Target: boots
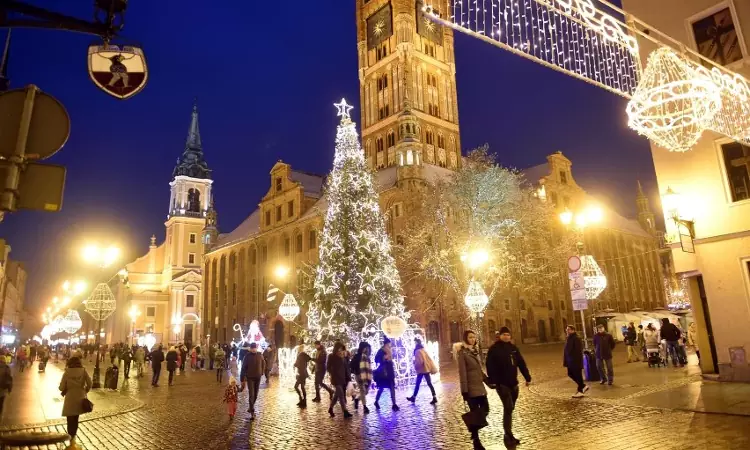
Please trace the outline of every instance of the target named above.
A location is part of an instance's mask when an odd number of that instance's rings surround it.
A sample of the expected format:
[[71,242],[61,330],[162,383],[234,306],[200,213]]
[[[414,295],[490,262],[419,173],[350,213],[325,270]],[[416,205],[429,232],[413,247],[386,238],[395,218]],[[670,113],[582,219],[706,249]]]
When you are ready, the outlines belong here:
[[297,406],[302,409],[305,409],[307,405],[306,404],[306,399],[302,399],[298,402]]
[[363,413],[365,414],[369,414],[370,410],[369,409],[366,405],[363,405]]
[[349,411],[345,409],[343,413],[344,418],[347,419],[353,417],[353,416]]
[[479,439],[480,438],[473,438],[473,450],[486,450]]
[[407,400],[410,402],[414,403],[415,401],[415,396],[411,396],[413,397],[407,397]]
[[438,403],[437,399],[434,395],[433,398],[431,402],[429,403],[432,404],[433,404],[433,405]]
[[333,407],[330,407],[328,410],[329,415],[333,418],[334,416],[335,418],[335,415],[333,411]]
[[321,402],[321,399],[319,395],[318,395],[312,399],[312,402],[318,403]]
[[354,399],[354,409],[357,410],[359,405],[359,399]]

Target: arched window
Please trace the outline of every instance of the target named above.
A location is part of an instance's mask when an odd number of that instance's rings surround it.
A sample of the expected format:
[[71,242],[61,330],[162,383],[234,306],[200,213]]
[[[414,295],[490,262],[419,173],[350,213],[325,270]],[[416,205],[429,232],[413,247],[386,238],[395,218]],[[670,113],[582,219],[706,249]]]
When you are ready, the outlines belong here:
[[435,342],[439,341],[439,326],[438,322],[434,321],[430,321],[428,325],[427,336],[427,340]]
[[494,335],[495,332],[499,331],[496,326],[496,324],[494,320],[490,319],[489,321],[488,319],[488,325],[489,333],[493,335]]
[[190,188],[187,195],[187,212],[200,212],[200,192],[198,189]]
[[387,146],[388,148],[396,146],[395,145],[395,136],[393,130],[389,130],[387,136]]

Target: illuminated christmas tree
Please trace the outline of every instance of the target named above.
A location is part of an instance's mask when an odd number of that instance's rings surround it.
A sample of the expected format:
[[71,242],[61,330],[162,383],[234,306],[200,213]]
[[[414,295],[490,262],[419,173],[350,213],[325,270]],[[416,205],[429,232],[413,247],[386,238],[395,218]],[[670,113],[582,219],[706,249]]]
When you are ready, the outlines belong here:
[[367,168],[354,123],[349,114],[352,107],[343,100],[336,105],[341,122],[338,127],[333,168],[330,174],[326,193],[328,207],[319,248],[319,264],[316,275],[314,300],[310,304],[308,315],[308,325],[315,338],[328,342],[338,339],[358,342],[364,329],[380,330],[380,319],[387,316],[398,316],[406,321],[410,314],[405,311],[401,289],[401,282],[391,251],[390,239],[386,233],[371,172]]

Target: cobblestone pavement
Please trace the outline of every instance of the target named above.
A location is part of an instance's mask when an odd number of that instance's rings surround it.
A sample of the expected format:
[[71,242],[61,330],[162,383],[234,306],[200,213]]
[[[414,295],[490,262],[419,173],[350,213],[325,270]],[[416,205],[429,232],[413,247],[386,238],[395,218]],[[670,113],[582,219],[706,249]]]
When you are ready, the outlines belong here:
[[[151,389],[147,378],[128,381],[126,391],[146,404],[136,411],[82,422],[79,434],[84,449],[299,449],[470,449],[469,439],[460,417],[464,410],[458,390],[454,366],[448,365],[443,368],[442,382],[436,384],[439,402],[437,406],[429,405],[429,390],[423,385],[415,406],[404,399],[412,393],[401,390],[396,394],[401,411],[393,412],[387,394],[381,401],[381,411],[372,407],[373,396],[368,399],[372,412],[365,417],[360,409],[351,420],[344,420],[337,407],[335,419],[327,415],[327,404],[310,403],[307,410],[296,409],[296,394],[278,387],[278,380],[273,377],[270,388],[262,384],[257,409],[257,419],[252,422],[248,420],[246,396],[242,396],[237,417],[230,422],[221,403],[222,388],[208,372],[190,372],[178,377],[175,386],[167,388],[165,378],[161,387]],[[612,403],[604,403],[589,399],[577,400],[535,393],[523,387],[516,411],[514,428],[525,449],[743,449],[750,448],[750,417],[695,413]],[[563,376],[559,345],[523,348],[535,383],[553,382]],[[501,405],[495,393],[490,393],[491,425],[480,433],[487,449],[502,449]],[[52,426],[56,431],[65,431],[63,426]],[[567,387],[567,393],[572,391],[572,381]]]

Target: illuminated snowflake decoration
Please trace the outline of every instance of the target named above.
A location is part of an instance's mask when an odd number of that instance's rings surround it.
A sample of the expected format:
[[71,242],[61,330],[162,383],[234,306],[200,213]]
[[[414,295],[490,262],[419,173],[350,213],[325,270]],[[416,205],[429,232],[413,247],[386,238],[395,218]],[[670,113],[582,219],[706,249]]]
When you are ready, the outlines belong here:
[[384,20],[382,19],[375,23],[375,24],[373,28],[373,32],[376,37],[380,36],[384,33],[386,24]]
[[431,33],[434,33],[436,29],[436,26],[434,22],[427,17],[424,17],[424,25],[427,30]]

